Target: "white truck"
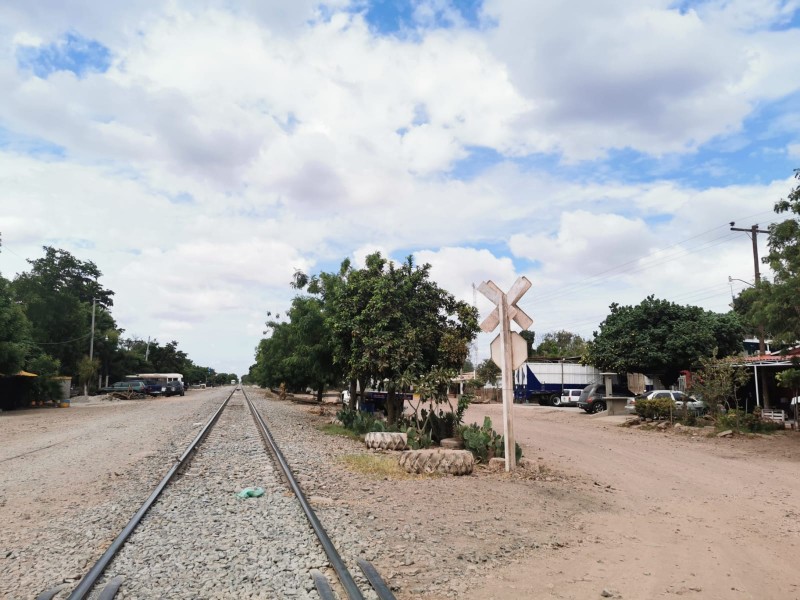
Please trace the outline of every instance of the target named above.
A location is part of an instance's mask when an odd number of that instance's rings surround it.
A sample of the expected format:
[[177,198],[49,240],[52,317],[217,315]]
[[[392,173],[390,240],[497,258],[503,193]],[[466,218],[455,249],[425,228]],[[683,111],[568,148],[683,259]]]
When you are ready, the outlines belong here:
[[551,362],[526,362],[514,372],[515,381],[514,390],[516,403],[526,403],[537,402],[542,405],[576,405],[581,390],[589,384],[602,381],[601,372],[594,367],[566,361],[555,361]]

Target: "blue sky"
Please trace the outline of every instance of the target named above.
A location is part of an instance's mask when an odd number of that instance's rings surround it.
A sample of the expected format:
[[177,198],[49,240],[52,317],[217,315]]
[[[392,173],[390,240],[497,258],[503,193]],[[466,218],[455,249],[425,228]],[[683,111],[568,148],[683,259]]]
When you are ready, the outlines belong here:
[[[7,277],[25,269],[44,243],[55,243],[102,268],[106,284],[116,291],[115,316],[130,335],[177,340],[197,362],[242,373],[251,362],[267,310],[284,310],[293,295],[287,284],[296,268],[315,273],[379,250],[398,261],[410,254],[431,265],[434,278],[458,296],[472,302],[472,285],[491,278],[505,288],[523,274],[535,284],[526,298],[537,335],[567,327],[589,337],[613,302],[634,303],[651,294],[724,312],[731,297],[727,276],[752,279],[751,244],[745,235],[731,232],[727,223],[770,225],[773,203],[790,191],[792,170],[800,165],[800,83],[789,75],[800,68],[800,19],[795,1],[666,2],[623,0],[601,8],[594,2],[532,3],[519,0],[385,2],[358,0],[242,3],[233,10],[228,2],[96,4],[77,12],[59,4],[42,13],[19,0],[0,6],[0,230],[3,234],[0,272]],[[132,282],[148,280],[147,291]]]

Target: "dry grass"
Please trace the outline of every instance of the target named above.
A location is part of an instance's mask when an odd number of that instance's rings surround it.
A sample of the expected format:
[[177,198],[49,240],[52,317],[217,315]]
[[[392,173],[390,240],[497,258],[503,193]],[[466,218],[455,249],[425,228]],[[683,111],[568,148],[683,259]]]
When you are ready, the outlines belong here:
[[353,454],[345,455],[340,458],[341,462],[349,469],[374,479],[413,479],[422,477],[423,476],[409,474],[400,467],[398,463],[398,459],[396,454],[386,454],[371,453],[367,454]]
[[357,441],[362,441],[361,437],[350,430],[338,424],[325,424],[318,427],[319,430],[330,435],[334,435],[346,437],[353,439]]

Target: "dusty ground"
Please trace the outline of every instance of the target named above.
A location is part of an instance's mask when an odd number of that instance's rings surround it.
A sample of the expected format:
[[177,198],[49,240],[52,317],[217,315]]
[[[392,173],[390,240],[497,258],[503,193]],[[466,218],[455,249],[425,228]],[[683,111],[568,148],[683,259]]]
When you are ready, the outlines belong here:
[[[471,592],[470,598],[593,598],[606,589],[626,598],[668,598],[676,595],[706,599],[800,599],[800,571],[797,560],[800,541],[800,436],[792,431],[770,436],[721,438],[618,428],[614,418],[593,418],[577,409],[516,406],[514,432],[528,455],[542,457],[546,464],[581,481],[594,482],[593,508],[564,521],[563,527],[581,532],[575,544],[541,556],[530,557],[491,573]],[[469,417],[479,421],[487,413],[499,427],[503,413],[499,405],[471,407]]]
[[[611,596],[632,599],[686,597],[702,599],[800,599],[797,553],[800,542],[800,434],[788,433],[765,437],[723,439],[620,428],[614,419],[593,418],[576,409],[516,406],[516,434],[528,457],[541,461],[546,471],[534,478],[480,470],[471,477],[364,483],[356,474],[335,501],[350,506],[368,541],[372,531],[380,533],[386,550],[373,562],[399,589],[398,598],[600,598],[604,590]],[[206,390],[165,402],[104,403],[0,414],[0,506],[4,517],[0,538],[0,564],[4,572],[13,560],[29,559],[21,545],[46,524],[81,528],[88,510],[119,512],[114,521],[126,522],[133,494],[146,494],[193,434],[193,422],[205,421],[218,398]],[[501,427],[501,406],[480,404],[469,409],[468,418],[480,422],[487,414]],[[298,419],[313,424],[324,421],[297,405]],[[355,442],[348,451],[361,451]]]

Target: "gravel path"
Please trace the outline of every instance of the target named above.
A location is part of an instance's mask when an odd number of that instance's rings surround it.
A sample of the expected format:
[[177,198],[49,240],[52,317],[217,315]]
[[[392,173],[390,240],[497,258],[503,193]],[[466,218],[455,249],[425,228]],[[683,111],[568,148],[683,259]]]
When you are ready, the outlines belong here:
[[99,557],[149,494],[213,410],[226,396],[221,389],[184,398],[109,402],[97,399],[68,409],[46,409],[3,412],[0,419],[0,506],[3,510],[3,523],[0,534],[0,598],[11,600],[35,598],[41,591],[61,584],[70,589]]
[[[318,597],[310,573],[311,569],[324,569],[328,563],[297,501],[287,490],[272,465],[241,392],[237,392],[181,477],[167,488],[106,571],[106,580],[119,574],[126,578],[118,598],[294,598],[301,600]],[[258,498],[240,499],[235,494],[246,487],[262,487],[266,493]]]
[[[370,454],[360,442],[318,431],[336,411],[271,399],[262,391],[248,389],[344,560],[357,576],[356,557],[370,559],[401,600],[560,598],[574,600],[598,597],[650,598],[682,596],[712,600],[800,598],[792,559],[800,539],[797,512],[800,433],[720,439],[693,431],[685,433],[633,430],[565,408],[519,407],[515,428],[526,455],[542,465],[534,475],[507,474],[478,467],[472,476],[406,478],[354,471],[343,459]],[[193,391],[185,398],[96,404],[61,410],[31,410],[0,414],[0,505],[3,522],[0,533],[0,598],[27,599],[63,581],[68,589],[94,563],[231,389]],[[287,573],[273,574],[274,565],[289,554],[271,554],[261,530],[272,501],[286,500],[285,521],[296,503],[286,487],[270,487],[271,466],[248,414],[246,435],[206,440],[220,446],[202,451],[175,489],[197,490],[173,499],[174,510],[159,507],[152,524],[162,528],[158,549],[141,568],[160,573],[165,587],[193,572],[201,590],[192,597],[240,597],[225,587],[245,578],[250,567],[269,575],[273,594],[255,587],[268,598],[314,597],[305,579],[295,585]],[[486,414],[500,424],[500,405],[475,405],[468,410],[467,420],[481,422]],[[269,498],[238,500],[231,496],[243,486],[266,486]],[[325,564],[318,550],[296,540],[309,566]],[[177,516],[190,518],[200,533],[183,542]],[[142,590],[126,597],[181,597],[179,591]],[[237,457],[222,473],[212,468],[225,454]],[[195,561],[179,567],[168,562],[185,551]],[[204,530],[227,545],[201,543]],[[212,519],[224,521],[231,515],[241,517],[220,530]],[[259,563],[262,553],[274,559],[263,568]],[[274,528],[275,539],[288,537],[282,528]]]

